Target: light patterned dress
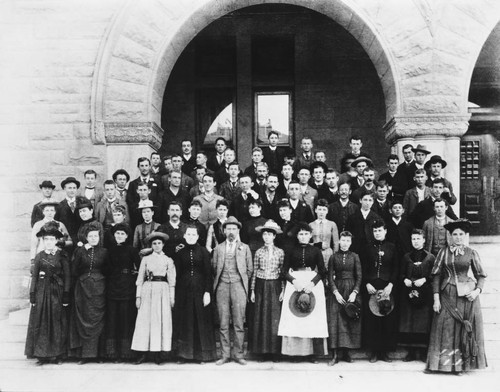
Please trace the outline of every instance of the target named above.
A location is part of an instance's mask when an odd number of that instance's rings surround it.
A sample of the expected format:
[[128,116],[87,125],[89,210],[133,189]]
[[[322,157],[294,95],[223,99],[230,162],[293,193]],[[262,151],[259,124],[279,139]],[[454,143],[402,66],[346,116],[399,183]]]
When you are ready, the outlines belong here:
[[317,219],[310,223],[312,230],[312,242],[316,244],[317,243],[321,243],[321,248],[326,270],[328,270],[328,265],[330,258],[333,254],[333,253],[338,251],[339,245],[339,235],[337,226],[335,222],[325,219],[321,220]]
[[[136,351],[151,351],[155,352],[164,351],[170,351],[172,343],[172,317],[171,304],[175,294],[176,272],[173,260],[162,252],[160,253],[154,253],[143,258],[141,263],[137,280],[136,297],[141,297],[141,303],[138,313],[131,348]],[[166,277],[166,281],[153,281],[151,277]]]

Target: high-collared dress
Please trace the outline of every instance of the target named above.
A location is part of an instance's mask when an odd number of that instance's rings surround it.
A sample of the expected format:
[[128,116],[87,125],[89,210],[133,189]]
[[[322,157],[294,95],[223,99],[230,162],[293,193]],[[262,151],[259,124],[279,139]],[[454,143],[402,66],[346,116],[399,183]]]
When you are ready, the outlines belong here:
[[[438,253],[432,272],[432,280],[433,294],[440,294],[441,310],[438,314],[434,314],[431,330],[427,361],[427,369],[432,370],[448,372],[466,371],[472,369],[481,369],[487,367],[487,362],[484,347],[484,339],[483,322],[479,296],[472,302],[465,297],[458,297],[456,282],[464,282],[468,280],[468,274],[470,269],[476,281],[476,288],[483,290],[486,274],[482,266],[479,255],[474,249],[464,246],[459,248],[448,246]],[[468,321],[469,334],[465,334],[463,324],[454,318],[450,308],[455,310],[463,319]]]
[[141,297],[141,303],[138,312],[131,346],[132,350],[145,352],[148,351],[154,352],[167,351],[171,351],[172,345],[172,321],[171,300],[175,297],[176,271],[173,260],[162,252],[158,253],[155,252],[142,259],[136,283],[136,297]]
[[327,299],[327,309],[329,333],[329,344],[331,348],[350,348],[352,349],[361,347],[361,319],[356,320],[349,318],[343,310],[343,306],[339,304],[333,293],[337,290],[346,302],[353,291],[358,291],[355,302],[359,306],[361,306],[361,300],[360,287],[362,278],[361,269],[361,263],[358,255],[351,251],[344,251],[340,250],[331,256],[328,270],[329,290],[330,294]]
[[75,249],[71,263],[71,270],[74,283],[74,296],[71,309],[70,328],[70,344],[71,354],[77,357],[84,358],[94,358],[99,356],[101,340],[101,336],[104,329],[105,321],[106,299],[105,293],[106,283],[105,273],[109,263],[108,251],[101,247],[91,247],[88,249],[84,246]]
[[284,251],[273,245],[271,246],[263,246],[256,251],[254,258],[254,267],[251,282],[251,288],[255,293],[255,298],[254,311],[251,330],[252,335],[250,351],[259,354],[279,354],[281,351],[281,339],[278,335],[278,331],[281,309],[280,294],[284,287],[284,281],[281,276],[284,260]]
[[330,258],[334,252],[338,250],[339,239],[339,235],[338,231],[337,226],[335,222],[325,219],[321,220],[317,219],[310,223],[312,230],[312,242],[316,244],[320,244],[323,257],[325,264],[325,269],[328,270],[328,265]]
[[[285,254],[283,273],[287,282],[285,290],[278,334],[283,337],[282,342],[282,353],[286,355],[298,356],[319,355],[325,355],[327,351],[326,339],[328,335],[325,298],[323,280],[326,276],[326,272],[322,254],[318,248],[308,244],[299,244],[290,252]],[[301,320],[294,316],[290,310],[289,301],[295,289],[292,283],[294,279],[300,279],[304,285],[312,281],[315,285],[312,291],[316,298],[315,314],[311,314]],[[308,324],[308,330],[303,330],[301,326]]]
[[[216,348],[213,318],[213,306],[214,298],[212,294],[212,279],[210,257],[208,251],[197,243],[193,245],[188,244],[174,255],[175,270],[176,268],[175,305],[173,315],[173,343],[174,349],[179,357],[201,361],[212,361],[216,359]],[[205,293],[209,293],[211,297],[211,303],[205,307],[203,303],[203,297]]]
[[[399,343],[404,346],[415,347],[427,347],[429,339],[430,328],[432,319],[432,306],[433,302],[431,280],[431,273],[434,263],[435,257],[430,253],[423,249],[417,250],[414,249],[403,257],[400,278],[401,293],[400,300]],[[413,282],[424,277],[427,281],[419,288],[413,285],[409,288],[404,285],[404,280],[408,279]],[[416,306],[410,302],[409,295],[415,295],[415,291],[425,302]]]
[[70,271],[67,253],[58,249],[53,252],[42,251],[37,254],[34,261],[34,266],[30,290],[30,294],[36,305],[31,306],[25,348],[25,355],[29,358],[33,357],[40,358],[53,358],[66,353],[67,333],[67,310],[62,306],[64,292],[68,297],[70,286]]
[[106,308],[105,347],[105,353],[106,357],[114,359],[125,359],[133,357],[133,353],[130,348],[137,314],[137,309],[135,303],[136,280],[137,274],[140,264],[140,257],[137,249],[130,245],[116,243],[108,249],[109,255],[109,274],[107,278],[106,299],[107,297]]

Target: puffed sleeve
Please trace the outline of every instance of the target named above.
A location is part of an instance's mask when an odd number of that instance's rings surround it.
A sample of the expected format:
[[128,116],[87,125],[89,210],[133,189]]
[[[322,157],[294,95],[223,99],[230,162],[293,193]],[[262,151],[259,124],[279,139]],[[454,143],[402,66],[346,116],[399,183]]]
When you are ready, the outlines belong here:
[[136,283],[137,288],[136,289],[136,297],[141,297],[142,286],[144,282],[146,272],[146,268],[148,259],[148,256],[147,256],[143,258],[141,263],[140,266]]
[[438,253],[431,272],[432,284],[433,292],[434,294],[439,293],[440,289],[441,275],[443,268],[444,263],[445,265],[446,256],[448,251],[448,247],[443,247]]
[[362,269],[360,259],[357,253],[352,253],[354,260],[354,264],[355,284],[353,290],[357,291],[359,293],[362,280]]
[[482,292],[483,290],[485,279],[487,275],[483,269],[481,261],[478,253],[476,250],[472,249],[471,269],[472,269],[473,274],[477,281],[476,288],[479,288]]

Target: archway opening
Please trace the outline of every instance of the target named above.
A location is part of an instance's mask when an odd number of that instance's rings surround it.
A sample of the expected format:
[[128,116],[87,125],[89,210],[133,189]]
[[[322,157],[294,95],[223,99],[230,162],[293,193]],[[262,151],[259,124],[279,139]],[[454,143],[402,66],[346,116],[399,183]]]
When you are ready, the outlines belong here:
[[289,120],[288,135],[283,131],[282,144],[297,148],[303,136],[311,136],[316,147],[327,151],[328,164],[337,167],[352,134],[362,136],[367,153],[375,157],[376,166],[383,167],[385,154],[379,152],[388,150],[382,128],[386,119],[386,107],[381,82],[372,62],[360,43],[348,32],[331,18],[303,7],[279,4],[269,4],[248,7],[230,13],[214,21],[199,33],[183,50],[171,72],[163,97],[161,126],[165,130],[161,153],[178,152],[181,139],[187,138],[193,140],[196,148],[209,151],[214,146],[206,136],[215,120],[230,104],[233,108],[226,124],[231,123],[231,139],[243,164],[249,163],[251,148],[260,143],[259,128],[267,126],[258,121],[259,96],[269,94],[287,95],[290,103],[287,109],[279,110],[272,122]]

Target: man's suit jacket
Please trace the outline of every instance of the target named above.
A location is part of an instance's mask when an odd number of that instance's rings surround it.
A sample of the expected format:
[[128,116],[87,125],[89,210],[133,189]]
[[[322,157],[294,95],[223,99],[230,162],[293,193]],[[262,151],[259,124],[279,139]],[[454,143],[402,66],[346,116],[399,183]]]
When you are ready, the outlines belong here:
[[411,233],[414,228],[412,224],[403,218],[402,218],[397,226],[392,218],[386,223],[387,233],[386,240],[395,244],[398,253],[398,257],[403,257],[404,255],[412,250],[411,239]]
[[[444,181],[444,187],[448,188],[450,192],[444,192],[441,196],[442,198],[447,200],[450,205],[452,205],[456,204],[457,200],[457,198],[453,192],[453,187],[450,181],[442,177],[441,177]],[[430,188],[432,187],[432,180],[430,176],[429,175],[426,185]]]
[[241,193],[241,189],[238,181],[236,181],[236,185],[233,187],[230,180],[229,180],[224,183],[220,185],[220,186],[218,194],[224,198],[231,204],[237,196]]
[[181,156],[183,160],[182,172],[189,176],[191,176],[192,170],[193,172],[195,165],[196,167],[196,156],[195,154],[191,154],[191,156],[189,160],[186,160],[184,156],[182,154]]
[[379,221],[381,218],[371,210],[368,214],[366,220],[363,217],[361,210],[358,209],[355,213],[348,218],[345,228],[353,234],[352,245],[351,250],[359,255],[362,263],[367,260],[363,257],[367,255],[367,245],[373,241],[373,234],[372,225],[375,221]]
[[340,200],[329,205],[329,209],[327,219],[335,222],[340,232],[347,230],[347,222],[348,218],[359,210],[359,206],[349,200],[345,207],[342,207]]
[[269,168],[269,173],[280,174],[282,166],[284,162],[284,158],[286,154],[285,148],[280,146],[276,147],[275,151],[273,153],[269,146],[262,148],[263,154],[263,161],[266,162]]
[[392,217],[390,211],[390,204],[389,200],[386,199],[385,203],[381,206],[377,199],[375,198],[374,202],[371,209],[385,221],[386,225],[390,219],[391,220]]
[[[418,199],[418,195],[416,187],[410,189],[405,193],[403,203],[403,207],[405,211],[406,216],[410,216],[415,208],[418,204],[419,203]],[[426,186],[424,190],[424,200],[427,198],[431,196],[431,189]]]
[[[427,251],[432,253],[433,241],[434,235],[433,235],[435,223],[435,216],[433,216],[426,220],[423,225],[424,234],[425,242],[424,247]],[[452,237],[450,233],[446,229],[446,240],[448,245],[453,244]],[[445,224],[449,223],[454,221],[450,217],[446,216],[444,225]]]
[[301,187],[301,195],[303,200],[308,204],[311,209],[311,211],[314,211],[316,203],[318,199],[318,192],[313,188],[309,185],[307,185],[306,189],[303,193]]
[[[92,204],[94,211],[95,211],[97,204],[104,196],[104,192],[102,188],[94,187],[94,192],[91,198],[89,199]],[[77,196],[82,197],[86,197],[85,194],[85,187],[81,187],[77,192]]]
[[[104,227],[106,216],[106,210],[108,202],[107,198],[103,198],[100,202],[98,202],[94,211],[94,215],[97,221],[101,223]],[[116,198],[112,205],[122,205],[125,209],[125,223],[129,223],[130,221],[130,217],[128,209],[128,206],[124,200],[119,200],[121,199]]]
[[[360,205],[360,203],[361,195],[367,191],[375,195],[375,193],[376,189],[375,184],[369,191],[366,187],[364,183],[361,187],[359,187],[351,193],[350,200],[355,203],[359,205]],[[357,183],[356,179],[353,181]]]
[[[425,221],[430,218],[434,216],[434,209],[432,197],[430,197],[417,204],[410,217],[410,222],[417,228],[422,228]],[[453,220],[457,220],[458,219],[450,205],[445,214]]]
[[305,167],[309,168],[312,163],[315,162],[314,158],[314,152],[312,151],[308,154],[310,154],[309,159],[305,158],[303,153],[300,153],[297,157],[296,161],[294,163],[294,172],[298,174],[298,172],[300,168]]
[[265,193],[261,195],[261,199],[263,204],[261,215],[268,219],[273,219],[271,220],[277,221],[277,219],[279,215],[279,213],[277,209],[277,203],[280,199],[281,200],[278,196],[276,192],[275,191],[273,202],[269,201],[266,191]]
[[[126,201],[128,205],[130,212],[138,204],[139,200],[139,196],[137,190],[138,184],[142,181],[140,176],[130,182],[128,188],[126,197]],[[154,204],[156,204],[158,200],[159,194],[162,188],[160,180],[156,175],[150,175],[148,183],[151,191],[148,198],[153,201]]]
[[173,201],[177,201],[181,203],[182,207],[182,213],[184,217],[188,217],[188,209],[192,199],[188,191],[182,188],[179,188],[178,192],[175,196],[169,187],[160,192],[158,203],[158,211],[155,215],[155,221],[162,223],[169,221],[168,210],[169,205]]
[[[249,279],[251,278],[253,271],[253,262],[251,252],[249,246],[237,240],[236,247],[236,262],[238,271],[247,296],[249,292]],[[226,249],[226,241],[223,242],[215,247],[212,262],[213,273],[215,277],[213,285],[213,291],[216,292],[224,266]]]
[[311,209],[309,205],[304,201],[300,199],[295,209],[292,207],[291,220],[297,222],[305,222],[309,223],[313,221],[315,219]]
[[229,211],[229,216],[234,216],[239,220],[237,221],[243,222],[249,219],[250,215],[248,209],[249,203],[255,200],[249,193],[247,196],[246,201],[243,197],[241,191],[234,199],[230,206]]
[[224,163],[224,162],[223,158],[220,165],[217,159],[217,154],[215,151],[215,153],[209,156],[207,160],[207,167],[214,172],[217,172]]
[[[65,197],[59,204],[56,208],[55,220],[62,222],[66,227],[71,238],[74,244],[76,245],[78,241],[77,238],[78,231],[82,222],[79,213],[78,209],[75,208],[73,213]],[[86,198],[77,195],[76,200],[76,207],[81,203],[86,201]]]

